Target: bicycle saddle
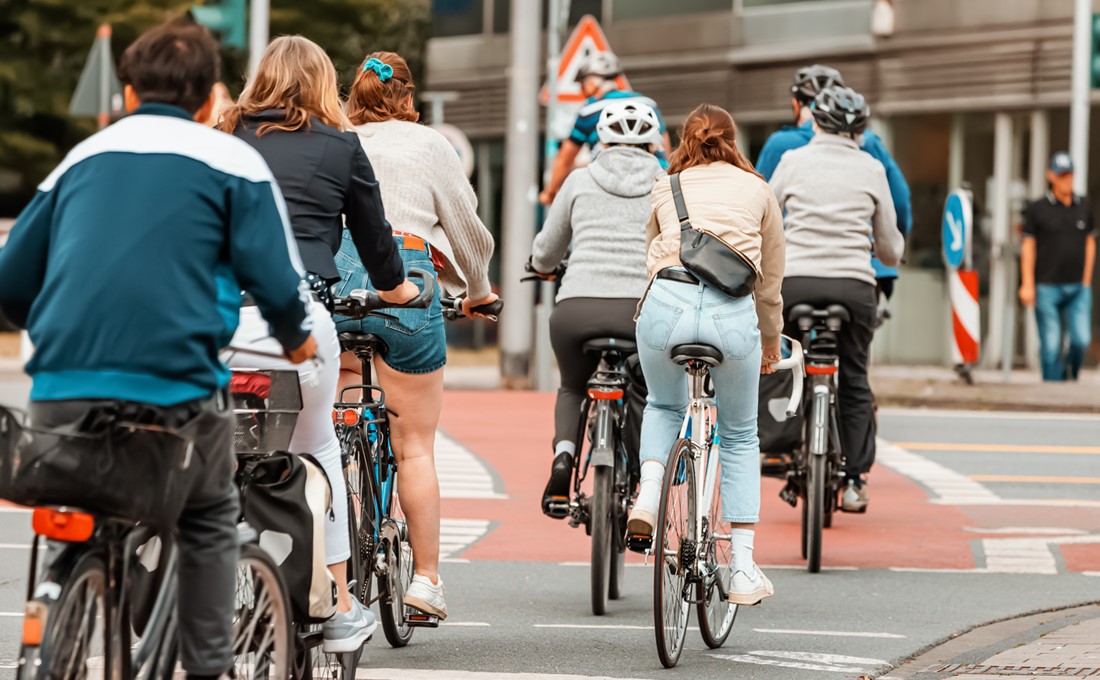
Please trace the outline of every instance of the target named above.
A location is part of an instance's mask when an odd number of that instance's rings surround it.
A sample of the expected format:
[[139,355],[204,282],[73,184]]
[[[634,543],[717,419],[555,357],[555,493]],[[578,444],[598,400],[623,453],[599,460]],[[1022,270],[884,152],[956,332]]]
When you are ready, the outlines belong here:
[[850,321],[850,314],[845,306],[838,304],[831,304],[824,308],[820,308],[804,303],[793,306],[788,313],[788,320],[798,323],[800,330],[807,331],[816,326],[823,326],[834,331],[839,330],[841,325]]
[[614,338],[598,338],[587,341],[583,346],[583,352],[589,353],[601,354],[608,351],[615,351],[624,354],[635,354],[637,349],[636,343],[632,340]]
[[718,349],[710,345],[702,344],[682,344],[673,347],[669,355],[677,365],[685,365],[693,361],[698,361],[703,363],[710,367],[713,367],[721,364],[724,357],[722,352]]
[[382,352],[387,352],[388,348],[384,340],[380,337],[374,334],[369,333],[365,334],[344,332],[339,334],[338,339],[343,350],[348,351],[354,351],[358,349],[370,349]]

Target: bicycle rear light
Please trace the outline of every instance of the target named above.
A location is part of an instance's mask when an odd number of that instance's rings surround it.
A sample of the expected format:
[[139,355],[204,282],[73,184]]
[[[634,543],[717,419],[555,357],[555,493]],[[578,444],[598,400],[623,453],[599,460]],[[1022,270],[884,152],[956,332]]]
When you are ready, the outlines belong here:
[[72,512],[43,507],[33,509],[32,526],[36,534],[54,540],[69,542],[83,542],[90,538],[94,529],[94,519],[92,515],[79,512]]
[[807,364],[805,367],[805,371],[807,375],[835,375],[838,371],[838,367],[836,364],[826,365],[821,365]]
[[600,389],[590,388],[588,391],[588,395],[590,399],[598,401],[601,400],[618,400],[622,398],[624,394],[623,389]]
[[46,603],[38,601],[28,601],[25,606],[22,634],[22,644],[26,646],[39,646],[42,642],[48,611]]
[[338,425],[341,424],[348,426],[354,426],[358,424],[360,419],[360,413],[355,409],[333,409],[333,422]]

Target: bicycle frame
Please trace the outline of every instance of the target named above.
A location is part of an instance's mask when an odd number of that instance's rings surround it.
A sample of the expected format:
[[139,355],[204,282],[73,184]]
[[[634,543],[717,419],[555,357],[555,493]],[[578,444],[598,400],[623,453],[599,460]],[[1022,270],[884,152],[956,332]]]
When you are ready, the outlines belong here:
[[[690,438],[695,479],[703,481],[696,485],[696,497],[697,519],[694,529],[694,538],[697,551],[703,548],[705,525],[710,521],[709,513],[712,506],[715,483],[717,477],[719,458],[716,454],[712,455],[712,448],[719,442],[715,433],[715,408],[713,398],[706,395],[704,384],[709,371],[704,366],[690,365],[688,369],[690,383],[689,388],[689,406],[681,429],[680,438]],[[698,559],[693,565],[698,565]]]

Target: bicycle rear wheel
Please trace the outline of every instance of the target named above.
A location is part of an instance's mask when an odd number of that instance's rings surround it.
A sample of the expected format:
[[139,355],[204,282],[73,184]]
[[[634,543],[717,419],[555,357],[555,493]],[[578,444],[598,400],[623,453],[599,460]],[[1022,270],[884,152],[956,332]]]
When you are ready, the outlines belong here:
[[694,567],[696,552],[694,537],[696,522],[696,500],[694,467],[691,456],[691,441],[686,439],[678,439],[673,446],[665,470],[662,495],[654,539],[655,559],[654,584],[654,627],[659,658],[666,668],[675,667],[683,648],[690,611],[688,600],[688,575]]
[[257,545],[249,543],[242,546],[238,562],[233,627],[233,641],[235,678],[242,680],[259,679],[281,680],[289,676],[291,668],[291,643],[292,627],[288,600],[283,582],[271,557]]
[[616,552],[612,533],[613,517],[614,472],[613,468],[603,466],[595,468],[593,490],[590,507],[591,539],[591,562],[590,566],[591,586],[591,602],[593,614],[598,616],[606,614],[610,587],[611,574]]
[[392,501],[391,518],[383,529],[387,537],[383,538],[386,560],[386,576],[379,579],[381,622],[386,639],[392,647],[399,648],[408,645],[415,629],[409,625],[404,598],[414,576],[414,560],[404,515],[400,508],[399,499],[395,493]]
[[731,535],[729,524],[721,521],[722,511],[721,492],[721,471],[715,476],[713,496],[708,517],[708,528],[704,538],[705,552],[699,570],[701,579],[697,586],[697,613],[701,636],[707,646],[713,649],[721,647],[727,639],[732,629],[737,613],[738,606],[729,602],[729,592],[733,576]]
[[349,508],[349,540],[352,554],[348,561],[348,577],[353,596],[361,602],[369,605],[374,558],[374,527],[373,516],[375,511],[370,472],[370,458],[361,432],[356,428],[349,431],[341,443],[347,457],[344,472],[347,489],[347,500]]

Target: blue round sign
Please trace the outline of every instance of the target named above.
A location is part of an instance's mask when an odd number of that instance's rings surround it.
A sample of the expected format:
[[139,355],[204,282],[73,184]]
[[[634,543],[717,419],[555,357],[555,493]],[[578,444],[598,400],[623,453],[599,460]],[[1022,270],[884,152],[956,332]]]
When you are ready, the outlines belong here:
[[949,268],[956,269],[962,266],[966,258],[967,240],[970,236],[971,218],[971,207],[968,192],[958,188],[948,196],[945,206],[942,225],[943,251],[945,262]]

